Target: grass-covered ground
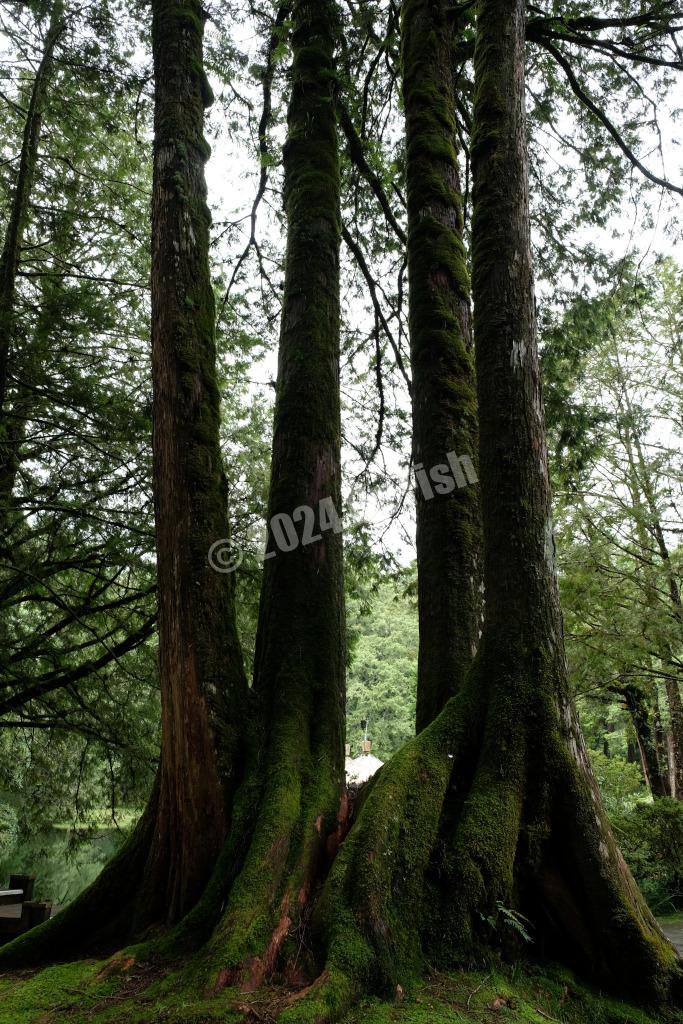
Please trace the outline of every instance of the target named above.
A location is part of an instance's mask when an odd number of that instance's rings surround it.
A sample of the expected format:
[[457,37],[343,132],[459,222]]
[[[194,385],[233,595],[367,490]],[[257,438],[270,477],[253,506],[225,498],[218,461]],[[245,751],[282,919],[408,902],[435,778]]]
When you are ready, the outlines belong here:
[[[271,1024],[296,995],[276,988],[246,995],[228,989],[215,997],[201,991],[188,966],[170,972],[123,959],[114,971],[105,963],[85,962],[48,968],[39,973],[0,976],[0,1024],[95,1024],[208,1024],[213,1021]],[[347,1016],[346,1024],[545,1024],[549,1021],[576,1024],[683,1024],[683,1013],[653,1014],[629,1006],[579,984],[570,974],[560,970],[519,969],[436,974],[392,1000],[366,999]]]

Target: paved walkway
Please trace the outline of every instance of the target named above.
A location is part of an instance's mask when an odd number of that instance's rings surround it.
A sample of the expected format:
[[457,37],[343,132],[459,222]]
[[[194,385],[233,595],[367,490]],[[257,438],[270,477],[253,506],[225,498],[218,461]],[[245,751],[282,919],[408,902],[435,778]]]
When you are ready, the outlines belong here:
[[677,948],[683,956],[683,918],[679,918],[675,919],[664,919],[659,922],[662,929],[669,939]]

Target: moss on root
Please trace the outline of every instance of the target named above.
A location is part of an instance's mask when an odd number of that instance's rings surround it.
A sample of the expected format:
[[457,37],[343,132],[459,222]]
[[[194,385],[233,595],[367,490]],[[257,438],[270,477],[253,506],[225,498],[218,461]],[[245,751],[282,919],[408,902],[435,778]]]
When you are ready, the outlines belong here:
[[[530,952],[542,962],[549,954],[577,966],[587,978],[652,1006],[681,1001],[681,962],[647,910],[616,847],[589,772],[572,751],[572,739],[565,734],[561,704],[551,698],[556,682],[551,662],[535,673],[509,672],[504,678],[484,669],[481,656],[460,695],[450,701],[440,716],[380,772],[323,888],[312,922],[313,943],[323,954],[321,975],[305,997],[286,1011],[288,1024],[337,1020],[363,993],[406,987],[427,963],[445,968],[488,963],[498,954],[511,961],[525,949],[524,930],[531,931]],[[511,652],[513,663],[524,663],[518,652]]]
[[420,933],[430,906],[426,891],[426,878],[439,831],[442,812],[448,790],[466,762],[470,742],[474,739],[476,715],[465,693],[451,700],[440,717],[404,748],[378,774],[338,855],[318,900],[310,927],[314,946],[323,954],[324,970],[306,996],[283,1014],[286,1021],[337,1020],[366,991],[392,987],[419,973],[424,967]]
[[[283,988],[269,988],[248,996],[228,989],[217,995],[204,992],[188,967],[168,974],[142,974],[134,963],[117,973],[108,971],[103,964],[90,961],[46,969],[34,977],[0,976],[0,1024],[193,1024],[255,1022],[262,1020],[285,1019],[297,1005],[302,1005],[301,993]],[[683,1013],[665,1009],[655,1014],[633,1007],[580,984],[568,971],[548,966],[542,972],[524,964],[506,968],[433,974],[386,999],[365,998],[340,1020],[347,1024],[475,1024],[504,1021],[508,1024],[546,1024],[547,1020],[575,1024],[683,1024]],[[312,1024],[318,1019],[310,1006],[305,1019]]]

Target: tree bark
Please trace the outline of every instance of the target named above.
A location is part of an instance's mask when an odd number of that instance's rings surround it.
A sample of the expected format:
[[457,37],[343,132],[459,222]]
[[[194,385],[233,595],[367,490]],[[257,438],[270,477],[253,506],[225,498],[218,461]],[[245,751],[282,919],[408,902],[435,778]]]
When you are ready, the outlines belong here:
[[324,954],[323,971],[305,999],[288,1013],[287,1022],[337,1018],[370,984],[401,985],[426,961],[436,968],[487,958],[491,945],[519,958],[519,935],[505,924],[510,911],[527,917],[537,953],[568,962],[602,983],[647,1001],[681,997],[681,963],[647,908],[616,845],[587,756],[567,679],[551,517],[551,502],[540,386],[530,241],[524,86],[524,0],[480,0],[475,51],[473,272],[484,549],[486,616],[478,655],[462,687],[437,718],[387,764],[375,779],[325,884],[313,918],[313,934]]
[[204,13],[198,0],[153,0],[152,33],[156,92],[152,229],[152,361],[154,393],[153,476],[155,499],[159,609],[159,664],[162,705],[161,765],[150,802],[128,843],[93,884],[63,913],[2,949],[0,962],[6,966],[69,958],[102,942],[118,942],[140,932],[150,922],[176,922],[195,904],[210,878],[230,828],[234,794],[244,774],[245,716],[248,692],[235,620],[232,576],[214,571],[207,555],[215,542],[228,537],[227,490],[219,446],[219,396],[215,373],[214,300],[208,262],[210,217],[207,206],[204,167],[209,151],[203,136],[204,109],[212,100],[203,68]]
[[[454,56],[466,16],[456,16],[447,3],[411,0],[402,6],[402,59],[405,114],[408,224],[409,322],[413,387],[413,454],[419,482],[416,488],[419,642],[416,730],[426,727],[462,685],[478,645],[482,606],[480,549],[481,537],[479,497],[474,468],[477,464],[477,412],[470,309],[470,284],[463,238],[463,214],[457,150]],[[451,467],[449,459],[467,458],[470,465]]]
[[[284,195],[288,232],[268,514],[269,530],[255,656],[254,691],[263,732],[262,781],[252,843],[211,944],[219,966],[218,987],[238,981],[250,988],[259,985],[287,953],[287,936],[298,926],[338,824],[344,782],[345,633],[342,539],[336,516],[341,510],[341,437],[339,371],[340,348],[339,315],[340,176],[335,104],[335,53],[340,26],[335,0],[295,0],[292,6],[292,66],[287,140],[284,147]],[[297,524],[297,536],[287,539],[287,523]]]
[[625,685],[618,691],[624,699],[633,723],[639,750],[641,765],[647,786],[653,798],[669,796],[669,789],[667,785],[666,774],[660,762],[656,738],[650,723],[650,717],[647,703],[642,692],[638,687]]
[[231,797],[241,772],[239,726],[247,691],[235,621],[232,575],[219,573],[209,564],[209,551],[216,541],[228,537],[227,485],[222,466],[219,437],[220,404],[215,365],[215,303],[208,262],[210,217],[206,201],[204,166],[210,152],[203,136],[204,109],[213,101],[203,67],[204,12],[198,0],[155,0],[151,8],[155,81],[154,172],[152,216],[152,285],[153,461],[159,606],[159,661],[162,702],[162,745],[157,826],[147,873],[152,915],[175,921],[196,902],[212,870],[228,828]]
[[[298,950],[297,933],[312,894],[318,891],[309,932],[322,971],[286,1010],[286,1023],[335,1020],[370,987],[403,984],[428,962],[438,968],[487,959],[493,946],[519,959],[521,938],[508,924],[514,913],[526,915],[538,955],[564,959],[598,981],[647,1001],[682,997],[680,961],[642,901],[611,833],[582,739],[567,678],[550,514],[550,495],[538,366],[530,244],[524,88],[524,0],[480,0],[475,61],[476,84],[473,153],[476,187],[473,253],[487,620],[476,659],[456,696],[376,775],[326,878],[325,854],[334,854],[344,827],[334,816],[342,785],[343,618],[340,538],[330,530],[314,543],[275,553],[266,570],[257,653],[255,695],[266,736],[258,750],[258,767],[238,791],[258,808],[241,869],[227,896],[225,912],[205,951],[218,988],[237,982],[255,987]],[[330,0],[296,0],[293,9],[293,74],[285,164],[289,240],[275,428],[270,514],[282,515],[338,495],[338,279],[339,205],[337,143],[332,100],[336,11]],[[212,718],[196,704],[188,709],[197,720],[211,755]],[[182,233],[168,232],[182,253],[192,249]],[[226,862],[222,855],[208,891],[222,878]],[[183,74],[182,52],[176,52],[172,68]]]
[[[477,813],[493,816],[500,797],[508,825],[516,831],[513,875],[550,948],[614,984],[633,986],[649,998],[666,998],[680,981],[677,955],[662,937],[615,844],[585,750],[567,676],[552,527],[550,490],[538,360],[528,198],[528,162],[524,108],[524,5],[522,0],[481,0],[475,54],[473,267],[484,542],[486,618],[479,669],[492,684],[488,722],[495,723],[494,749],[483,763],[484,787]],[[478,877],[490,878],[490,867],[477,851],[470,859]],[[648,976],[644,985],[632,978],[636,969]],[[584,905],[576,898],[577,887],[588,895]],[[505,892],[506,875],[496,880]]]

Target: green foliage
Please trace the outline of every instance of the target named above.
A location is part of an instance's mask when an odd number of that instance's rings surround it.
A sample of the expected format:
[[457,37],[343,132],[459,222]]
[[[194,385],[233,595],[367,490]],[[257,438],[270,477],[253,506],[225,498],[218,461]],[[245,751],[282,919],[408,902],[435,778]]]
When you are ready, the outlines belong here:
[[665,798],[650,804],[638,804],[630,813],[617,816],[613,822],[617,837],[630,868],[649,904],[655,913],[662,915],[683,908],[683,802]]
[[[592,746],[633,759],[636,739],[649,745],[654,766],[649,777],[665,776],[668,768],[665,735],[674,722],[683,642],[680,609],[681,559],[679,540],[681,413],[683,406],[683,377],[680,352],[681,269],[670,259],[657,259],[648,268],[626,259],[601,267],[591,287],[570,295],[560,311],[544,315],[544,367],[547,379],[547,407],[556,499],[557,543],[568,660]],[[633,713],[635,699],[644,714]]]
[[513,929],[525,942],[529,943],[533,941],[532,937],[529,933],[530,922],[526,917],[513,909],[505,906],[501,901],[496,901],[496,907],[500,921],[505,925]]
[[360,752],[359,746],[363,736],[360,721],[369,721],[369,735],[373,742],[373,753],[382,760],[388,760],[414,733],[414,722],[417,668],[418,632],[416,608],[401,583],[389,580],[380,584],[368,608],[357,599],[349,601],[348,624],[351,637],[351,652],[347,686],[347,738],[354,757]]
[[597,779],[608,814],[612,816],[632,810],[646,795],[642,772],[639,764],[627,762],[624,758],[618,755],[608,756],[598,750],[590,750],[589,754],[594,773]]

